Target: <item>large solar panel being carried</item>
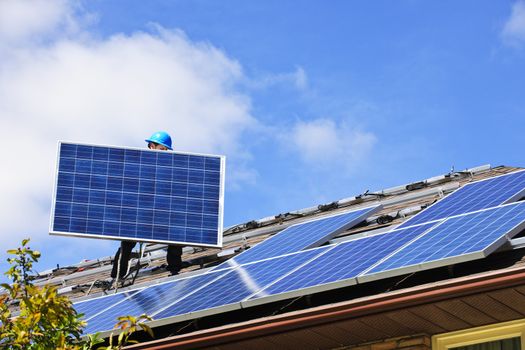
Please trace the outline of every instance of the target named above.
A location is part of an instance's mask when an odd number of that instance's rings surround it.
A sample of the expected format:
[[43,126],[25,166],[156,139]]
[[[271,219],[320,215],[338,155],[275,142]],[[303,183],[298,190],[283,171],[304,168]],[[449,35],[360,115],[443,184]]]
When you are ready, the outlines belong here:
[[467,184],[437,202],[421,212],[402,223],[399,228],[442,219],[448,217],[493,207],[515,201],[525,196],[525,170],[478,181]]
[[50,234],[98,238],[217,247],[222,246],[223,199],[225,158],[221,156],[141,149],[59,142],[56,180],[50,226]]
[[341,232],[363,221],[368,217],[382,208],[381,204],[373,206],[316,219],[305,222],[292,225],[251,248],[217,266],[215,269],[225,268],[272,257],[286,254],[318,246],[326,242]]

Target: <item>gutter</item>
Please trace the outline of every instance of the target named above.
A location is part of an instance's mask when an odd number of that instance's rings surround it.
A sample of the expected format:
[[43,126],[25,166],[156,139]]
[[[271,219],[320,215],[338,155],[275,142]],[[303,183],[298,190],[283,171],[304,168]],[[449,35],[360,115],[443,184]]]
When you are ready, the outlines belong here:
[[147,349],[176,349],[196,348],[217,345],[255,338],[334,322],[397,310],[459,297],[518,286],[525,285],[525,266],[513,268],[453,279],[443,282],[438,282],[406,289],[314,308],[287,313],[282,315],[260,318],[245,322],[181,335],[134,345],[125,348],[130,350]]

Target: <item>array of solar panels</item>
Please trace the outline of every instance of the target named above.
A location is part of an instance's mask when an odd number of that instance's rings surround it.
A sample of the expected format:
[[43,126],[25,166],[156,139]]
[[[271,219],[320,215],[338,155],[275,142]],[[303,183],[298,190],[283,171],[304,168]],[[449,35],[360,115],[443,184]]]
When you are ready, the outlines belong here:
[[60,142],[59,146],[55,189],[51,222],[50,233],[55,234],[97,238],[120,239],[149,242],[172,243],[215,247],[222,245],[223,200],[224,184],[224,157],[219,156],[190,154],[177,152],[87,145]]
[[511,174],[496,177],[467,184],[436,203],[424,211],[405,221],[400,227],[412,226],[417,224],[439,220],[456,215],[493,207],[517,200],[525,196],[525,171],[520,171]]
[[245,251],[221,264],[214,269],[218,269],[235,266],[253,261],[261,260],[276,256],[283,255],[318,246],[326,242],[341,232],[361,222],[381,208],[380,205],[349,212],[293,225],[274,235],[250,249]]
[[[485,257],[525,228],[525,202],[507,203],[511,200],[519,199],[525,188],[525,172],[518,172],[466,185],[445,198],[453,215],[436,219],[443,207],[435,204],[410,219],[418,223],[408,226],[403,225],[389,232],[330,245],[298,251],[277,256],[265,256],[263,260],[238,261],[230,266],[195,276],[149,287],[129,295],[118,294],[75,304],[76,309],[86,310],[87,332],[110,331],[117,315],[138,315],[146,313],[153,317],[152,327],[211,314],[243,308],[265,303],[371,281],[422,270]],[[484,205],[465,205],[465,197],[480,192],[481,188],[484,192],[484,196],[497,197],[497,202],[486,200]],[[366,208],[360,215],[370,215],[379,208]],[[82,303],[113,305],[108,308],[86,306]],[[332,224],[340,218],[335,216],[325,221]],[[355,216],[345,212],[347,220],[355,220]],[[303,223],[305,232],[313,222]],[[294,233],[301,225],[287,231]],[[514,188],[509,191],[508,183],[513,183]]]
[[[251,295],[289,271],[317,255],[319,250],[301,250],[323,244],[341,231],[361,222],[382,208],[379,204],[375,206],[329,216],[305,222],[291,226],[267,240],[273,248],[264,242],[239,255],[242,262],[238,261],[219,266],[213,271],[190,278],[178,280],[164,284],[150,287],[123,298],[120,294],[86,301],[75,305],[78,311],[85,313],[88,322],[87,333],[109,330],[114,323],[114,315],[138,315],[146,313],[152,316],[158,314],[155,318],[164,319],[164,313],[176,313],[177,315],[219,307],[223,309],[229,305]],[[172,311],[175,306],[178,311]]]

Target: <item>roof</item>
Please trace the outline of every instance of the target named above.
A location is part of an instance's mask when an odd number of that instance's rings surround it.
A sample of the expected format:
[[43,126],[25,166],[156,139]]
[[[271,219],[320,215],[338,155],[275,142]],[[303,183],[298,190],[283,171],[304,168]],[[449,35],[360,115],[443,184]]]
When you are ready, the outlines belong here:
[[[469,262],[430,273],[423,271],[404,276],[389,278],[362,286],[353,286],[306,296],[292,300],[269,303],[245,310],[226,312],[220,315],[212,315],[199,320],[167,325],[156,330],[157,336],[166,338],[148,346],[205,346],[225,342],[227,338],[242,347],[244,340],[265,334],[269,337],[275,337],[275,333],[284,334],[279,327],[286,324],[287,330],[307,329],[311,325],[322,328],[329,322],[338,322],[337,310],[342,310],[353,319],[396,310],[410,320],[421,311],[405,311],[413,305],[407,302],[411,295],[427,296],[445,292],[444,285],[449,286],[451,291],[457,292],[454,286],[472,286],[477,288],[479,281],[495,281],[504,276],[520,276],[525,273],[525,265],[522,258],[525,254],[519,234],[512,246],[481,261]],[[131,286],[128,280],[119,290],[133,289],[196,274],[227,259],[291,225],[315,218],[381,203],[382,209],[360,225],[343,232],[328,243],[353,239],[389,230],[460,187],[471,182],[516,171],[521,168],[502,166],[481,166],[475,168],[445,174],[388,189],[360,194],[332,202],[243,223],[224,229],[223,249],[195,248],[185,247],[183,257],[186,266],[179,276],[172,277],[161,267],[165,262],[164,246],[151,244],[145,246],[145,256],[140,259],[141,268]],[[35,284],[54,284],[60,287],[60,293],[67,295],[74,301],[82,300],[115,292],[115,286],[110,285],[109,273],[111,269],[112,257],[102,257],[97,259],[40,273],[36,278]],[[391,324],[381,323],[385,329],[393,329],[386,333],[365,331],[371,327],[365,321],[359,320],[352,326],[363,330],[361,337],[356,335],[355,344],[379,336],[404,334],[416,331],[395,321],[396,316]],[[332,339],[317,348],[322,348],[336,342],[337,334],[323,334],[320,339]],[[301,335],[302,339],[308,335],[324,333],[316,328]],[[261,340],[261,346],[275,343],[275,339]],[[467,320],[454,320],[457,325],[473,324]],[[461,294],[445,294],[448,299],[461,298]],[[524,317],[525,310],[515,310],[514,316]],[[385,303],[396,304],[398,308],[385,309]],[[279,343],[296,338],[287,334]],[[319,320],[309,324],[300,323],[312,318]],[[327,332],[336,332],[337,327],[325,327]],[[242,328],[244,336],[237,335]],[[312,340],[309,344],[318,344]]]

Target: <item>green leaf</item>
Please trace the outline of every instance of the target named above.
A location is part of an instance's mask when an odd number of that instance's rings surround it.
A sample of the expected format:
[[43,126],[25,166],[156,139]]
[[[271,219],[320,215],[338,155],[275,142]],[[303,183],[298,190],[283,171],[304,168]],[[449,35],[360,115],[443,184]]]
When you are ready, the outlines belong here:
[[118,344],[122,344],[123,339],[124,337],[127,333],[128,332],[123,332],[119,334],[118,339]]
[[154,334],[152,329],[147,325],[143,323],[139,323],[139,326],[143,329],[153,338],[154,338]]

